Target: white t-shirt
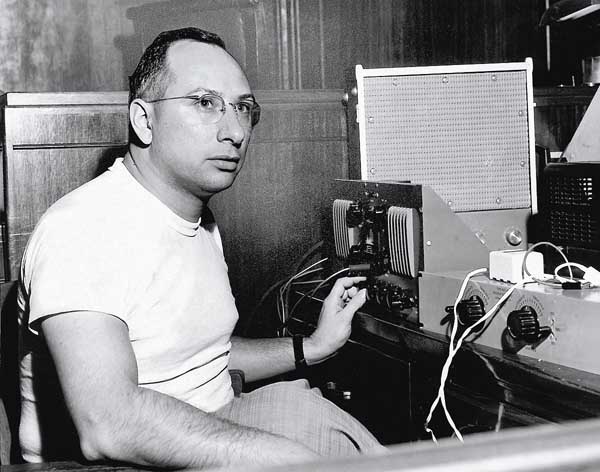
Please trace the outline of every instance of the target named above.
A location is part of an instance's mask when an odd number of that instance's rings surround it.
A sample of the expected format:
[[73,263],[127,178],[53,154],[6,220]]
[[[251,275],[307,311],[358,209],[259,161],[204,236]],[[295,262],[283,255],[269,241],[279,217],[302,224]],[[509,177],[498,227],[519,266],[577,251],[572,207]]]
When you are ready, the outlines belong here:
[[[56,417],[65,413],[52,365],[38,331],[40,321],[46,317],[74,311],[97,311],[120,318],[127,326],[138,368],[139,385],[170,395],[205,411],[216,411],[234,398],[228,372],[230,340],[238,315],[230,287],[218,230],[215,223],[188,222],[174,213],[134,179],[123,165],[122,159],[118,159],[108,171],[62,198],[47,211],[32,234],[23,258],[18,302],[22,336],[21,386],[22,402],[20,437],[24,458],[29,461],[60,459],[63,451],[72,451],[74,446],[67,444],[69,420]],[[49,413],[53,421],[46,420]]]

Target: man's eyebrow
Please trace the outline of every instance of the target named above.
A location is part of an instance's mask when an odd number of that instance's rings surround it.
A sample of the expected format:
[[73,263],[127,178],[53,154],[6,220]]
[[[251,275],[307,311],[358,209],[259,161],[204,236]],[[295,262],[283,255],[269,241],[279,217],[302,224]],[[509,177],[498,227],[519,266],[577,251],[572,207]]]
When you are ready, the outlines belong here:
[[256,99],[254,95],[250,93],[245,94],[241,95],[238,97],[240,100],[251,99],[256,102]]
[[219,96],[222,96],[222,92],[215,90],[202,87],[197,87],[189,93],[186,95],[196,95],[200,93],[207,93]]
[[[223,97],[223,93],[220,91],[212,89],[210,89],[202,87],[198,87],[188,94],[186,95],[196,95],[199,93],[207,93],[219,96],[219,97]],[[256,102],[256,100],[255,96],[251,93],[247,93],[241,95],[237,97],[238,100],[242,100],[251,99]]]

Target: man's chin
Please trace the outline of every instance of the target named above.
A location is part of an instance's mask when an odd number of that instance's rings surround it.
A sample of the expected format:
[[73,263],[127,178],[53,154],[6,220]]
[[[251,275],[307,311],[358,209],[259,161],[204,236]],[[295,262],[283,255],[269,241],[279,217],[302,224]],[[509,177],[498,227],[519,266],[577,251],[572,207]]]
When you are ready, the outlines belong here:
[[205,190],[206,190],[212,195],[219,193],[231,187],[235,181],[237,176],[237,172],[230,172],[226,173],[222,173],[216,178],[212,180]]

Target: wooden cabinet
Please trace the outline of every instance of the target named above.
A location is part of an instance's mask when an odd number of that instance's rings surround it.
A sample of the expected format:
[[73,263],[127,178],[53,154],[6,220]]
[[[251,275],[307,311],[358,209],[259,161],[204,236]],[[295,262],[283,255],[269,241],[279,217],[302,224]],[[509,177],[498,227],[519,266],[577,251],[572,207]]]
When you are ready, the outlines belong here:
[[2,96],[2,118],[4,126],[4,154],[3,177],[4,189],[2,203],[5,227],[4,254],[4,280],[14,280],[18,278],[20,260],[26,243],[38,220],[48,207],[63,195],[91,179],[106,169],[127,143],[128,130],[127,111],[127,94],[123,92],[109,93],[8,93]]

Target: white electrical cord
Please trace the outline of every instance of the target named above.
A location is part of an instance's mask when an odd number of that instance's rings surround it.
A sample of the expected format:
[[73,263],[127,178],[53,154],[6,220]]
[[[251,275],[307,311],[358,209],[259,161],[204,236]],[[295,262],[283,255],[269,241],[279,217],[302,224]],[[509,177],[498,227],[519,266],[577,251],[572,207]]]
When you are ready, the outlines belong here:
[[529,255],[534,249],[540,246],[548,246],[552,248],[558,252],[565,262],[565,267],[569,267],[569,275],[572,281],[573,279],[573,274],[571,269],[569,260],[561,249],[557,246],[549,242],[543,241],[534,244],[528,248],[524,256],[521,269],[521,274],[523,278],[530,277],[534,281],[540,284],[553,287],[554,288],[562,288],[561,282],[557,280],[553,281],[539,278],[529,272],[526,262]]
[[558,274],[560,270],[566,267],[570,269],[573,267],[579,269],[583,274],[582,279],[590,284],[590,287],[600,287],[600,272],[592,266],[586,266],[578,263],[570,262],[566,262],[556,267],[554,271],[554,275],[558,280],[565,281],[571,281],[576,279],[566,279]]
[[440,402],[448,422],[458,439],[462,442],[464,442],[462,435],[456,426],[447,408],[444,389],[448,376],[450,367],[453,359],[457,353],[466,337],[470,335],[476,327],[490,319],[514,291],[514,290],[523,286],[526,281],[522,281],[510,287],[490,310],[485,315],[472,325],[466,329],[455,344],[454,341],[457,333],[458,321],[458,315],[457,308],[458,304],[462,299],[468,283],[473,276],[486,273],[488,269],[482,268],[468,273],[463,282],[454,304],[454,316],[452,329],[450,337],[448,356],[442,370],[438,393],[431,406],[425,424],[425,431],[432,435],[432,440],[437,443],[437,440],[434,433],[428,426],[432,418],[435,409]]
[[[459,303],[462,299],[468,283],[473,276],[488,272],[485,268],[475,270],[467,274],[463,281],[454,304],[453,316],[453,322],[450,336],[448,356],[442,369],[438,393],[431,406],[425,424],[425,431],[431,434],[432,440],[438,443],[434,433],[429,427],[433,414],[439,402],[442,406],[447,420],[457,438],[464,443],[463,437],[454,422],[447,407],[445,395],[445,387],[452,362],[463,342],[474,330],[478,326],[491,318],[517,288],[521,288],[526,283],[535,282],[561,289],[561,283],[577,281],[573,276],[572,267],[577,268],[583,272],[583,280],[593,286],[600,287],[600,271],[591,266],[587,267],[577,263],[570,262],[559,247],[549,242],[539,242],[534,244],[527,250],[522,262],[521,273],[523,279],[509,288],[498,301],[482,318],[466,329],[455,343],[459,321],[457,309]],[[558,252],[565,262],[557,266],[554,271],[554,281],[540,279],[529,272],[526,262],[528,255],[537,247],[543,245],[551,247]],[[559,276],[557,272],[567,267],[569,271],[569,278]]]

